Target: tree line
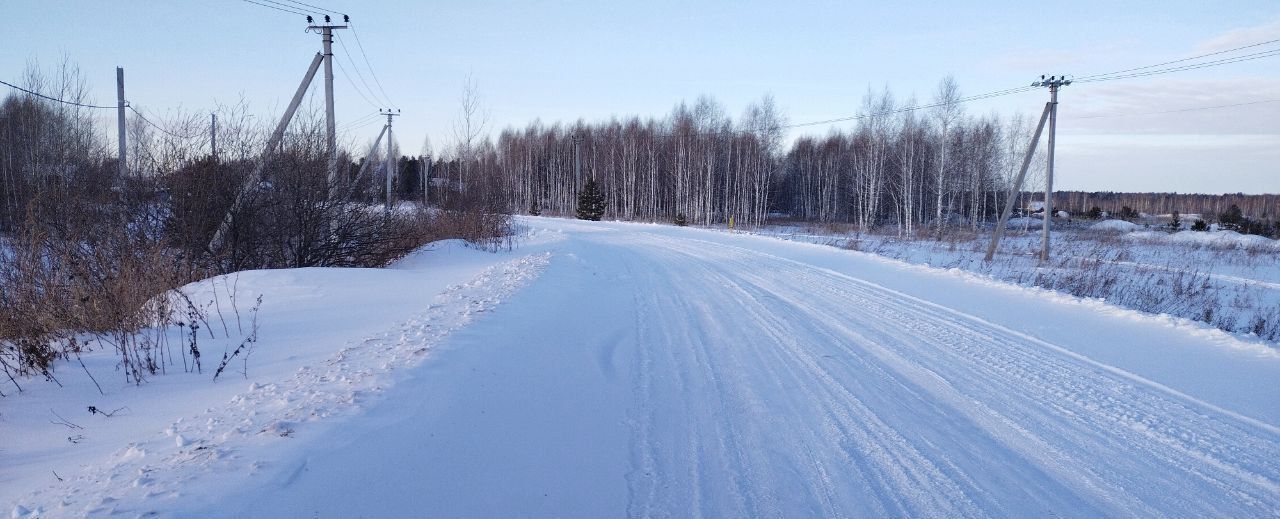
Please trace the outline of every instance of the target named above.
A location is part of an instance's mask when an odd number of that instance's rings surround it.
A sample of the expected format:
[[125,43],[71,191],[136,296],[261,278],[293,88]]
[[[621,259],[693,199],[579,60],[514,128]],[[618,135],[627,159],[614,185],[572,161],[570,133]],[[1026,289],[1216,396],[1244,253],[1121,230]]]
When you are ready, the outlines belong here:
[[1280,215],[1280,194],[1247,195],[1242,193],[1216,195],[1204,194],[1187,194],[1156,192],[1134,193],[1106,192],[1063,191],[1055,193],[1055,200],[1068,211],[1084,213],[1094,206],[1115,214],[1123,207],[1130,207],[1136,212],[1156,215],[1177,212],[1184,214],[1197,214],[1208,220],[1226,212],[1233,206],[1237,207],[1245,217],[1260,219],[1275,218]]
[[[866,91],[853,127],[785,140],[787,121],[770,96],[750,104],[736,120],[712,96],[701,96],[692,104],[680,102],[666,116],[615,118],[600,122],[546,123],[536,120],[521,128],[505,128],[494,141],[473,132],[467,134],[466,144],[428,161],[435,201],[470,191],[483,191],[492,204],[528,214],[574,215],[579,194],[589,180],[595,180],[605,200],[605,218],[718,225],[730,223],[758,225],[770,220],[852,224],[862,230],[891,229],[900,235],[937,234],[949,228],[977,229],[996,220],[1011,195],[1018,209],[1043,200],[1045,140],[1036,150],[1021,191],[1010,194],[1036,123],[1025,115],[967,114],[956,82],[948,76],[924,104],[912,97],[899,101],[888,89]],[[1057,191],[1053,210],[1084,215],[1097,206],[1116,215],[1124,206],[1143,213],[1166,214],[1176,211],[1214,220],[1234,204],[1246,217],[1270,222],[1277,216],[1280,195],[1133,193]],[[423,167],[406,157],[401,160],[402,184],[417,185]]]
[[949,78],[942,80],[929,110],[918,110],[914,98],[899,103],[888,90],[866,92],[857,125],[851,130],[833,130],[823,136],[802,136],[788,146],[784,143],[786,120],[769,95],[749,105],[735,121],[715,99],[704,95],[691,104],[680,102],[664,117],[613,119],[605,122],[545,123],[535,120],[523,128],[505,128],[493,142],[485,139],[468,148],[468,156],[447,155],[432,162],[432,176],[444,180],[446,194],[484,185],[499,202],[516,211],[566,215],[574,213],[579,191],[594,178],[605,197],[606,218],[653,221],[683,220],[704,225],[735,223],[758,226],[770,218],[853,223],[865,229],[892,224],[903,235],[924,228],[941,229],[952,224],[973,227],[993,219],[1001,209],[1030,137],[1031,124],[1025,117],[969,116],[964,113],[957,84]]

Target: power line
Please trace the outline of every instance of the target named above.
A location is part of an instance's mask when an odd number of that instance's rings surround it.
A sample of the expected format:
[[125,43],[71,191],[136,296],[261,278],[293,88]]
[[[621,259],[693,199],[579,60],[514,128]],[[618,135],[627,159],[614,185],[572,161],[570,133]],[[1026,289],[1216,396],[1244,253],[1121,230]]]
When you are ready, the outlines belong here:
[[341,14],[345,15],[350,13],[340,12],[313,5],[298,1],[294,0],[285,0],[292,4],[296,4],[314,9],[331,13],[336,14]]
[[811,126],[866,119],[944,106],[951,103],[958,104],[1008,95],[1030,91],[1035,88],[1028,86],[1000,90],[971,96],[963,97],[952,102],[941,102],[922,105],[915,105],[884,111],[810,122],[789,124],[780,126],[785,129]]
[[381,114],[378,112],[373,112],[350,121],[342,125],[340,129],[349,129],[361,123],[366,122],[375,118]]
[[1175,113],[1226,108],[1262,104],[1267,103],[1280,102],[1280,99],[1268,99],[1264,100],[1200,107],[1189,108],[1161,111],[1135,113],[1121,114],[1111,114],[1075,117],[1072,119],[1087,119],[1108,118],[1149,115]]
[[[376,94],[368,84],[360,70],[359,66],[355,62],[344,42],[339,36],[337,39],[339,44],[356,74],[358,78],[364,86],[370,97],[377,98]],[[390,100],[385,98],[379,101],[385,101],[386,105],[391,105]],[[373,103],[370,104],[377,108],[384,108],[387,106],[379,106]]]
[[363,122],[359,124],[353,124],[349,126],[343,128],[342,131],[349,132],[361,129],[367,127],[372,124],[377,123],[382,123],[377,118],[373,118]]
[[1280,38],[1266,41],[1199,55],[1145,66],[1126,69],[1105,73],[1089,75],[1077,79],[1076,81],[1080,81],[1097,77],[1105,76],[1109,76],[1137,71],[1194,60],[1206,57],[1239,51],[1245,49],[1257,47],[1274,43],[1280,42]]
[[70,105],[87,108],[102,109],[117,109],[119,106],[104,106],[92,105],[69,101],[56,98],[35,92],[15,85],[4,81],[0,81],[0,84],[8,86],[12,88],[40,98],[65,104]]
[[356,37],[357,43],[362,55],[369,70],[379,88],[379,90],[387,101],[394,106],[397,106],[393,103],[392,103],[390,98],[386,93],[367,56],[363,47],[357,30],[355,24],[351,23],[350,26],[352,30],[352,34]]
[[1075,80],[1079,83],[1099,82],[1150,76],[1225,65],[1265,58],[1280,55],[1280,48],[1259,52],[1204,62],[1148,71],[1109,76],[1091,76],[1087,79]]
[[[1157,68],[1212,56],[1230,53],[1280,42],[1280,38],[1243,46],[1155,64],[1119,70],[1112,72],[1088,75],[1073,81],[1077,83],[1084,83],[1108,81],[1157,75],[1231,64],[1265,58],[1280,55],[1280,49],[1270,49],[1247,54],[1226,57],[1208,61],[1163,68]],[[942,106],[946,103],[933,103],[925,105],[906,107],[878,113],[862,114],[811,122],[784,125],[780,127],[786,129],[860,120]],[[1018,87],[961,98],[955,103],[963,103],[1029,91],[1034,87]]]
[[258,2],[253,0],[241,0],[247,3],[264,7],[291,14],[301,16],[305,16],[308,14],[302,12],[286,9],[279,7]]
[[284,9],[287,9],[296,12],[300,12],[305,15],[307,14],[304,9],[300,9],[294,6],[289,4],[285,4],[275,0],[255,0],[261,2],[265,2],[279,6],[280,6]]
[[184,135],[178,134],[159,125],[146,118],[142,113],[131,105],[126,106],[137,115],[144,122],[162,132],[176,138],[183,139],[188,139],[193,138],[198,135],[203,135],[203,132],[197,132],[196,134]]
[[375,109],[382,108],[370,100],[355,84],[351,79],[349,74],[345,72],[345,68],[342,66],[340,61],[337,61],[338,68],[348,83],[359,96],[368,104]]

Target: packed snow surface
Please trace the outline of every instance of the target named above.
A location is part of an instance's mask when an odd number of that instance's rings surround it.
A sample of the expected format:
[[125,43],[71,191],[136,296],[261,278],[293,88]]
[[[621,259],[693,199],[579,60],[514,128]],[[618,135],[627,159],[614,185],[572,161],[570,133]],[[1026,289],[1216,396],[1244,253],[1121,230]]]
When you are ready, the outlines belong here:
[[[41,453],[24,451],[27,470],[0,463],[0,477],[25,483],[22,492],[5,492],[13,515],[65,516],[156,513],[182,517],[606,517],[627,516],[726,517],[1087,517],[1110,516],[1273,517],[1280,515],[1280,358],[1274,343],[1233,335],[1191,321],[1144,314],[1084,299],[1006,284],[964,272],[916,266],[857,252],[772,238],[650,225],[527,218],[529,234],[515,251],[486,257],[463,254],[463,268],[425,251],[385,279],[370,273],[368,295],[333,278],[357,304],[334,300],[343,310],[323,314],[334,337],[289,338],[306,327],[283,326],[257,346],[264,358],[275,340],[298,348],[297,359],[278,354],[268,370],[249,364],[239,391],[203,410],[174,408],[167,428],[139,429],[113,453],[60,459],[60,482],[43,473]],[[270,291],[281,301],[307,301],[326,282],[312,279],[308,289]],[[59,430],[32,420],[21,427],[0,423],[5,438]],[[394,287],[420,294],[380,305],[376,291]],[[40,386],[30,396],[59,394],[40,406],[74,398]],[[24,395],[1,402],[21,416],[27,406]],[[307,322],[282,308],[262,318]]]

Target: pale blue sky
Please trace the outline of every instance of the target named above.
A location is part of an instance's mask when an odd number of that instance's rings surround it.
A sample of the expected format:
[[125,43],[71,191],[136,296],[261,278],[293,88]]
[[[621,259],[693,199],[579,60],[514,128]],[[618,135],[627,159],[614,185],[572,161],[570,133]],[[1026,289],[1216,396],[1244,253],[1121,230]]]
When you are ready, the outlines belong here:
[[[613,115],[665,115],[676,102],[711,93],[735,116],[749,103],[770,92],[793,124],[855,114],[866,88],[887,86],[898,95],[928,98],[942,75],[953,73],[966,95],[1025,85],[1042,73],[1094,74],[1159,62],[1280,37],[1280,5],[1274,1],[875,2],[593,2],[381,1],[317,0],[305,2],[350,13],[388,96],[405,114],[397,120],[397,136],[405,153],[416,153],[427,134],[437,149],[449,143],[466,75],[477,82],[494,131],[533,120],[605,119]],[[64,53],[83,69],[97,103],[114,103],[114,66],[126,68],[128,96],[135,105],[160,113],[176,107],[199,112],[244,96],[263,117],[279,114],[320,43],[301,18],[237,0],[183,1],[48,1],[0,0],[6,24],[4,51],[0,51],[0,80],[16,81],[29,58],[51,67]],[[1085,119],[1079,117],[1158,111],[1280,98],[1280,56],[1250,62],[1145,78],[1066,87],[1061,97],[1057,186],[1062,189],[1280,193],[1280,103],[1174,114]],[[1036,91],[967,104],[967,113],[1039,113],[1048,92]],[[340,74],[336,81],[339,124],[374,111]],[[347,135],[354,142],[370,141],[380,127],[372,123]],[[340,33],[362,63],[350,31]],[[823,134],[825,126],[795,130]]]

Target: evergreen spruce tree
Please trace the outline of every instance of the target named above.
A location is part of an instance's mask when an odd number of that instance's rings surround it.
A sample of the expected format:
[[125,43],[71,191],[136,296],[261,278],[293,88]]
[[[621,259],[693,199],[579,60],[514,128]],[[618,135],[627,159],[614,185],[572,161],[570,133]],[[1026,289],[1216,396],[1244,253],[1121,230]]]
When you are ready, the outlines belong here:
[[675,216],[674,223],[678,226],[687,226],[687,219],[684,213],[680,213]]
[[540,216],[541,212],[540,207],[537,201],[533,201],[528,213],[532,216]]
[[579,194],[576,215],[578,219],[594,221],[599,221],[604,215],[606,204],[604,195],[600,190],[594,179],[589,179],[583,190]]
[[1177,232],[1181,230],[1181,226],[1182,222],[1179,211],[1172,211],[1172,218],[1168,225],[1171,232]]
[[1233,203],[1227,210],[1219,215],[1219,223],[1222,228],[1230,230],[1238,230],[1244,223],[1244,217],[1240,208]]
[[1191,229],[1193,231],[1204,232],[1209,230],[1209,226],[1203,219],[1198,219],[1192,224]]

